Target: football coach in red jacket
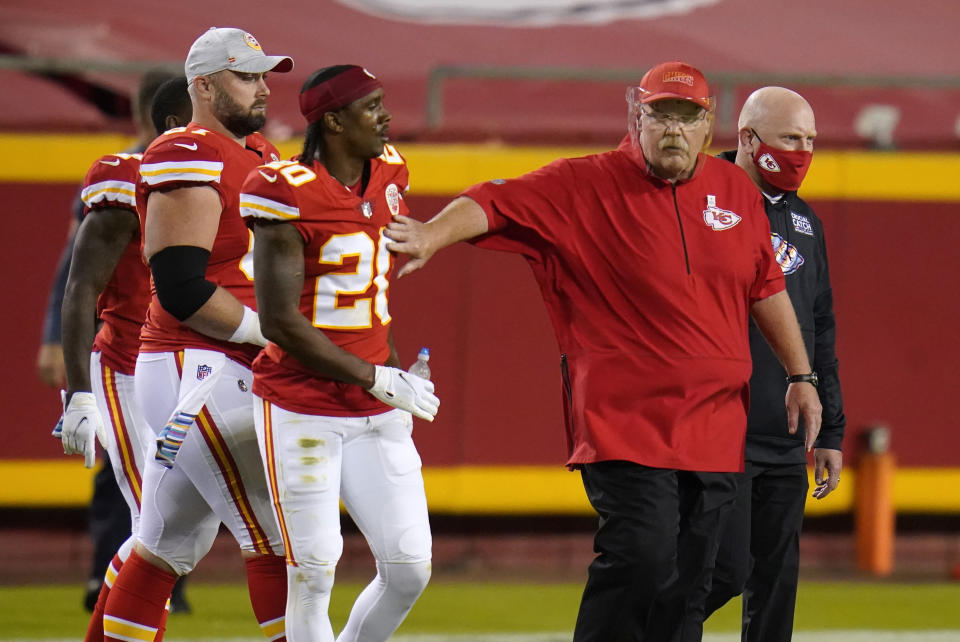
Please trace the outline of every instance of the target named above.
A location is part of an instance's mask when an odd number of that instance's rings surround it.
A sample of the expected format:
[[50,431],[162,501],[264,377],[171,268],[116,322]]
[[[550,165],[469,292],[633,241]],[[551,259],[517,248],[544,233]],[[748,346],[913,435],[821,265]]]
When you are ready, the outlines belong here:
[[719,531],[736,495],[734,472],[742,471],[751,361],[747,321],[752,316],[794,382],[786,392],[788,430],[793,433],[802,414],[808,449],[817,437],[821,409],[801,334],[770,244],[770,229],[759,192],[741,168],[702,153],[712,130],[713,102],[703,73],[684,62],[666,62],[653,68],[627,93],[629,133],[615,150],[582,158],[562,159],[516,179],[491,181],[471,187],[427,223],[398,215],[388,227],[389,249],[411,255],[400,276],[422,267],[437,250],[459,241],[523,255],[531,266],[553,323],[559,347],[570,467],[580,470],[587,496],[599,516],[594,558],[583,595],[574,636],[575,642],[667,641],[677,632],[690,591],[712,573]]

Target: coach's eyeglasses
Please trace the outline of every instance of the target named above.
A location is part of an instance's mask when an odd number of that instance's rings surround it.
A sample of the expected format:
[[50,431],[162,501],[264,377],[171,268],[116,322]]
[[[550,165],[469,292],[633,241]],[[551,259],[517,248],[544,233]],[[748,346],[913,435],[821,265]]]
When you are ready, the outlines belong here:
[[642,115],[650,120],[651,125],[657,128],[668,129],[672,124],[676,124],[681,130],[686,131],[692,130],[705,121],[708,111],[701,109],[697,114],[686,115],[667,113],[654,110],[641,109]]

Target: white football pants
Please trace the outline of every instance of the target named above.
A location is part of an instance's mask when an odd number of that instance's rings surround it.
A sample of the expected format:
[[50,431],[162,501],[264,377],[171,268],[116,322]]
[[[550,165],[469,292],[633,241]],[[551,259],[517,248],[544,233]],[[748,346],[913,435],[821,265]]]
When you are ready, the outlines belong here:
[[147,422],[156,437],[169,420],[183,410],[185,401],[209,377],[218,377],[179,450],[173,468],[166,468],[154,459],[155,445],[149,445],[146,451],[143,498],[138,539],[151,552],[165,561],[179,574],[187,574],[211,547],[221,522],[227,526],[242,550],[263,555],[283,555],[282,544],[271,506],[253,422],[252,376],[249,369],[214,351],[188,349],[179,352],[140,353],[135,376],[137,396]]
[[109,456],[113,472],[121,492],[130,510],[132,531],[136,534],[140,518],[144,453],[147,443],[153,443],[154,437],[144,418],[136,398],[134,376],[121,373],[101,362],[101,352],[91,352],[90,365],[91,387],[104,423],[107,440],[105,448]]
[[333,642],[334,638],[327,611],[337,563],[342,553],[339,506],[340,499],[364,535],[377,562],[377,575],[357,599],[338,642],[371,642],[387,640],[403,620],[429,581],[432,543],[420,459],[412,438],[412,415],[399,409],[369,417],[327,417],[293,413],[256,398],[254,416],[277,516],[287,553],[288,573],[288,597],[285,622],[289,642]]

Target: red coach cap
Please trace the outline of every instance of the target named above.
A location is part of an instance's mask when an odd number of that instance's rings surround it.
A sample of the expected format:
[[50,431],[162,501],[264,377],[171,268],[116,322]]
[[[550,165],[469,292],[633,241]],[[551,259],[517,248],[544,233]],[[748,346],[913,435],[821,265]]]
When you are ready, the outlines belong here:
[[679,61],[673,61],[659,64],[648,71],[643,77],[639,86],[642,93],[641,102],[645,104],[662,99],[682,99],[691,101],[708,110],[711,109],[710,91],[704,75],[696,68],[686,63]]

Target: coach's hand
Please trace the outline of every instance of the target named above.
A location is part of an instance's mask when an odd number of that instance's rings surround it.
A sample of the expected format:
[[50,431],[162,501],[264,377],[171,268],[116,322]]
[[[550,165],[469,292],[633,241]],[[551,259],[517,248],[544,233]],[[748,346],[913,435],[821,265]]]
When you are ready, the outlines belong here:
[[[814,448],[815,473],[814,478],[816,487],[812,494],[818,500],[824,498],[839,486],[840,476],[843,465],[842,452],[836,449]],[[826,477],[823,476],[826,471]]]
[[407,411],[420,418],[432,422],[437,412],[439,405],[439,399],[434,393],[434,384],[430,381],[396,368],[376,365],[375,370],[375,378],[374,385],[368,390],[372,395],[383,402],[393,407]]
[[785,399],[788,421],[788,434],[796,434],[801,416],[804,421],[805,433],[805,451],[808,452],[812,450],[820,431],[822,418],[822,409],[816,389],[812,384],[804,382],[798,382],[789,384]]
[[432,245],[432,238],[425,224],[408,216],[396,215],[388,225],[384,233],[388,240],[386,247],[389,251],[408,255],[408,259],[401,267],[398,272],[398,278],[421,268],[426,264],[434,253],[435,249]]
[[75,392],[70,398],[65,408],[62,420],[61,439],[65,454],[83,454],[85,468],[93,468],[95,461],[95,439],[99,438],[101,443],[105,443],[104,424],[92,392]]
[[399,269],[398,278],[423,267],[434,253],[452,244],[479,236],[487,232],[489,225],[485,210],[470,197],[459,197],[451,202],[426,224],[407,216],[395,215],[383,234],[390,240],[385,246],[389,251],[409,255],[409,260]]

